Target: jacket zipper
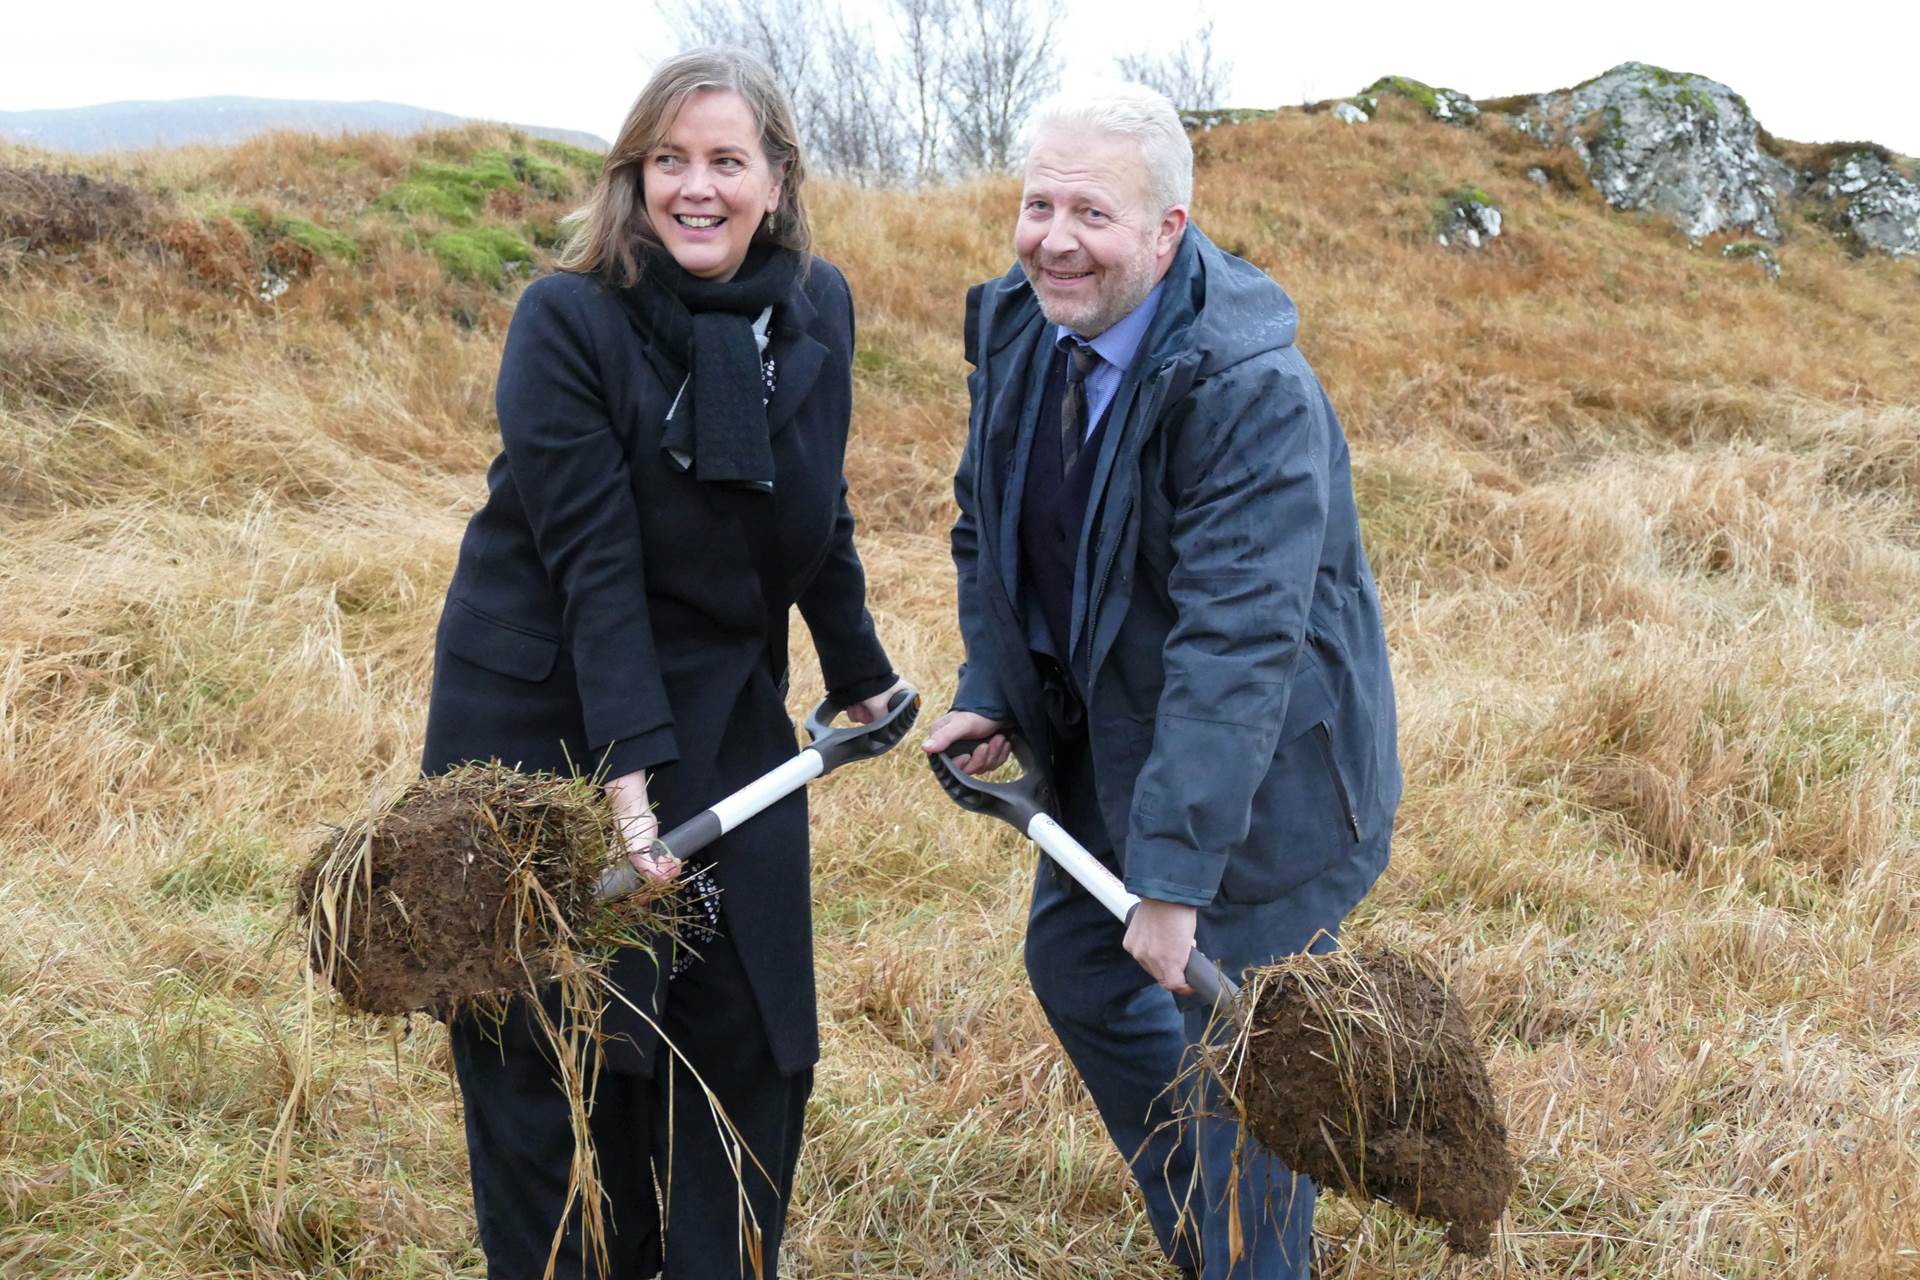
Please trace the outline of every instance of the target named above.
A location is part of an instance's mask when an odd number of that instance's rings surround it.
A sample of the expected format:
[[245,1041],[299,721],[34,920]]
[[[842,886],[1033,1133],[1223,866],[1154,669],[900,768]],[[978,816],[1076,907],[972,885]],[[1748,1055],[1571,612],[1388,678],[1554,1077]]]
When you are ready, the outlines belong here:
[[1312,731],[1319,744],[1340,805],[1355,842],[1360,842],[1362,838],[1357,816],[1350,799],[1345,783],[1334,756],[1330,731],[1325,722],[1315,725]]

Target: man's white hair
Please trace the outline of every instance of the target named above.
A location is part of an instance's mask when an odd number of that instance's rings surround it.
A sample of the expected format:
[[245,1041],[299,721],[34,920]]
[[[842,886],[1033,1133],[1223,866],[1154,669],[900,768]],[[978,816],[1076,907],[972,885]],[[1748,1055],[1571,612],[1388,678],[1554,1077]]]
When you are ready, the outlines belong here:
[[1025,166],[1030,165],[1034,146],[1044,134],[1055,131],[1100,133],[1135,140],[1148,176],[1149,194],[1161,214],[1175,206],[1190,206],[1192,190],[1192,149],[1177,112],[1166,97],[1145,85],[1114,82],[1075,92],[1062,92],[1042,102],[1029,117],[1025,133]]

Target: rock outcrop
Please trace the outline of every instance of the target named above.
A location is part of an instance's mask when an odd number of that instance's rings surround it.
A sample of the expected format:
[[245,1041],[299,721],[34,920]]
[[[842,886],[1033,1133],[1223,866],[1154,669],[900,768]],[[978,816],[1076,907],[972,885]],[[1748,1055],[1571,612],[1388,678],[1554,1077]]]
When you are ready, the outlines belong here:
[[1459,249],[1479,250],[1502,233],[1502,213],[1498,206],[1483,190],[1463,186],[1448,194],[1438,218],[1437,237],[1440,246]]
[[1692,240],[1728,230],[1743,230],[1771,240],[1779,236],[1778,208],[1781,188],[1792,189],[1792,171],[1760,148],[1756,123],[1743,98],[1722,83],[1630,61],[1572,90],[1542,95],[1511,122],[1546,145],[1568,145],[1579,154],[1595,187],[1614,208],[1660,212]]
[[1419,105],[1433,119],[1456,125],[1471,125],[1477,121],[1481,111],[1469,96],[1454,89],[1432,86],[1405,76],[1390,75],[1382,77],[1342,104],[1362,113],[1358,122],[1350,114],[1337,113],[1344,123],[1357,123],[1377,115],[1380,98],[1388,95],[1402,97]]
[[1844,224],[1862,247],[1898,257],[1920,254],[1920,183],[1913,174],[1903,174],[1888,157],[1862,149],[1835,159],[1825,177],[1824,195],[1838,205]]

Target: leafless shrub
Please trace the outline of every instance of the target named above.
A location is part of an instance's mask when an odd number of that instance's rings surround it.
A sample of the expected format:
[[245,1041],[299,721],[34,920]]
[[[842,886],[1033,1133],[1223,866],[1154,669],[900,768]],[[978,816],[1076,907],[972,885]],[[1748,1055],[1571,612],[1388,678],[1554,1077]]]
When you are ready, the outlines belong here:
[[0,242],[19,240],[30,250],[66,249],[101,241],[118,241],[140,230],[154,201],[145,191],[109,179],[34,167],[0,167]]
[[1144,51],[1119,57],[1115,61],[1122,76],[1160,92],[1180,110],[1197,110],[1222,106],[1230,87],[1232,68],[1231,60],[1216,58],[1214,47],[1214,23],[1210,17],[1192,35],[1168,52],[1159,54]]
[[1002,171],[1012,164],[1019,129],[1027,114],[1058,84],[1060,65],[1056,45],[1057,28],[1064,12],[1061,0],[961,0],[961,22],[967,32],[953,59],[948,109],[955,161],[963,171]]

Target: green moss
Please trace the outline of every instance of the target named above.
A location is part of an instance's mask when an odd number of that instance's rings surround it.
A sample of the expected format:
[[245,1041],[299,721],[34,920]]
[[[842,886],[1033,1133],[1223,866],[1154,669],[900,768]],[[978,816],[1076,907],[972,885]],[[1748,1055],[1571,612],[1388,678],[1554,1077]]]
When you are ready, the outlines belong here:
[[1770,247],[1758,241],[1739,241],[1725,246],[1722,251],[1724,257],[1740,259],[1756,257],[1771,254]]
[[481,211],[489,191],[512,188],[521,184],[510,157],[504,152],[493,151],[477,153],[468,164],[416,161],[406,182],[382,195],[376,203],[379,207],[404,214],[429,216],[457,226],[471,225]]
[[1434,88],[1424,83],[1404,76],[1391,75],[1382,77],[1362,91],[1362,97],[1390,93],[1398,94],[1415,102],[1430,113],[1436,110],[1438,103],[1438,96]]
[[494,283],[500,282],[512,266],[529,265],[534,261],[534,250],[516,234],[499,227],[479,227],[471,230],[446,232],[433,237],[427,245],[448,275],[457,279]]
[[1463,185],[1448,193],[1446,199],[1453,204],[1491,207],[1496,203],[1483,189],[1469,185]]
[[277,228],[278,232],[321,258],[350,261],[358,256],[359,246],[351,237],[301,218],[289,217],[282,220]]
[[321,226],[304,218],[282,215],[270,215],[257,207],[239,206],[218,210],[217,214],[229,218],[243,227],[256,239],[267,240],[288,239],[323,259],[350,260],[358,256],[359,246],[350,235]]
[[589,149],[561,141],[550,139],[534,139],[531,144],[534,151],[544,157],[579,175],[591,179],[597,177],[603,166],[603,157]]

